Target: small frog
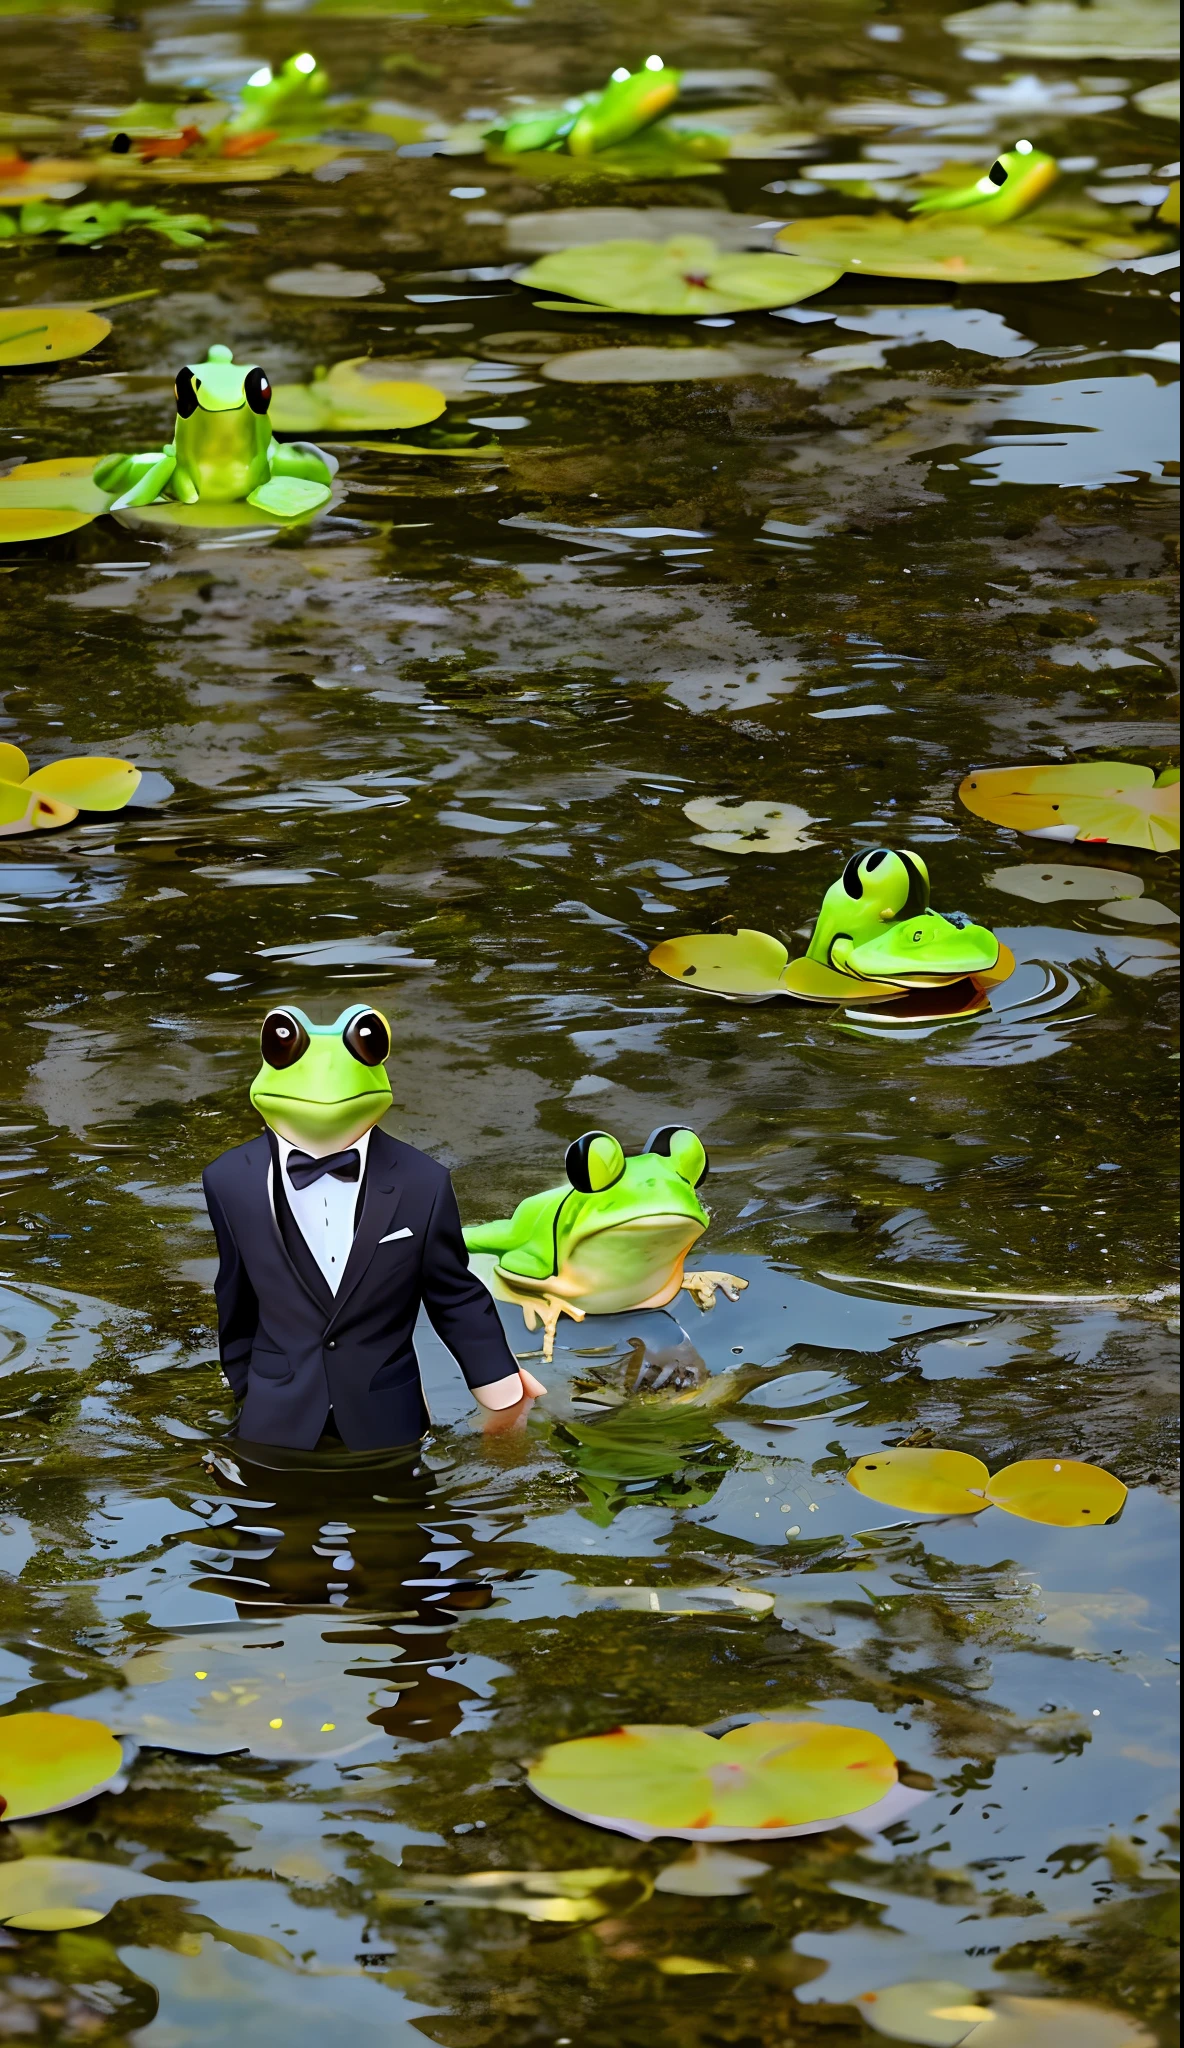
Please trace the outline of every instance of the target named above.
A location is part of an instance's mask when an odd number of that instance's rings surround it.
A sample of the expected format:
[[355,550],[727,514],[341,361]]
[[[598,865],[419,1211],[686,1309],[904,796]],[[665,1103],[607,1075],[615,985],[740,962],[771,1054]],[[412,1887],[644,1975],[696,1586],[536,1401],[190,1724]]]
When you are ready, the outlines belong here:
[[288,58],[277,74],[266,63],[252,74],[240,91],[241,110],[227,125],[227,132],[235,134],[302,125],[319,113],[329,86],[328,75],[310,52],[303,52]]
[[825,895],[805,957],[854,977],[875,981],[939,982],[995,968],[1001,949],[994,935],[958,912],[944,916],[929,907],[930,882],[926,864],[917,853],[881,848],[851,859]]
[[266,1017],[261,1030],[262,1065],[250,1088],[250,1100],[267,1125],[288,1143],[303,1147],[313,1143],[319,1150],[350,1147],[385,1114],[393,1098],[383,1063],[391,1049],[390,1029],[384,1016],[363,1004],[353,1004],[341,1013],[332,1025],[317,1026],[297,1007],[273,1009]]
[[567,1184],[524,1199],[509,1219],[464,1229],[472,1264],[497,1297],[519,1303],[529,1331],[542,1322],[545,1360],[551,1359],[560,1315],[606,1314],[667,1305],[684,1287],[703,1311],[713,1307],[717,1287],[732,1301],[748,1282],[717,1271],[684,1272],[684,1259],[708,1226],[709,1217],[696,1192],[709,1167],[700,1139],[688,1129],[668,1125],[652,1133],[642,1154],[627,1158],[615,1137],[600,1131],[587,1132],[567,1149]]
[[268,416],[272,392],[264,370],[235,363],[230,347],[213,345],[205,361],[180,368],[175,381],[176,416],[173,440],[160,452],[103,457],[92,474],[99,489],[117,493],[111,511],[149,505],[163,498],[187,504],[243,502],[279,518],[302,518],[329,501],[336,460],[311,443],[296,441],[281,446],[272,437]]
[[1041,152],[1028,140],[1021,140],[995,160],[986,173],[970,184],[942,190],[915,202],[910,211],[917,216],[927,216],[966,211],[976,224],[1000,225],[1026,212],[1034,205],[1059,175],[1055,159]]
[[487,138],[511,155],[543,150],[565,150],[571,155],[584,158],[627,141],[665,113],[678,96],[681,73],[667,67],[659,56],[651,56],[636,73],[619,66],[602,91],[582,95],[559,108],[530,110],[486,131]]

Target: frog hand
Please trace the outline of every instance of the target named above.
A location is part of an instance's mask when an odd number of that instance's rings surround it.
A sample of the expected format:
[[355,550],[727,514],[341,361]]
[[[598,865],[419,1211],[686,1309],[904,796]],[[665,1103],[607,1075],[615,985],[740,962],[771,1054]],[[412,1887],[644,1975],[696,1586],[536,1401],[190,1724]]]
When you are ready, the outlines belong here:
[[714,1308],[717,1288],[722,1290],[727,1299],[734,1302],[749,1283],[746,1279],[721,1271],[703,1271],[694,1273],[684,1273],[682,1287],[690,1293],[699,1308],[704,1311]]
[[173,479],[176,466],[175,451],[170,447],[158,454],[135,455],[124,458],[124,466],[117,470],[109,481],[104,481],[105,465],[95,472],[95,481],[103,488],[109,488],[116,477],[123,488],[109,509],[116,512],[122,509],[149,505],[159,498]]
[[544,1330],[543,1362],[552,1362],[556,1332],[561,1314],[567,1314],[577,1321],[583,1321],[585,1312],[555,1295],[548,1294],[521,1301],[526,1329],[532,1333],[539,1322]]
[[331,484],[339,466],[336,458],[311,442],[299,440],[281,444],[273,441],[268,450],[270,477],[292,477],[324,485]]

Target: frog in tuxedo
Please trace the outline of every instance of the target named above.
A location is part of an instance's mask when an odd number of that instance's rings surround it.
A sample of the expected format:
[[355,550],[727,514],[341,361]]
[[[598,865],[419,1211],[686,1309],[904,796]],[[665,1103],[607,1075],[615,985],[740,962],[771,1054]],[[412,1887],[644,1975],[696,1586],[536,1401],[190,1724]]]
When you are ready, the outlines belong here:
[[446,1168],[376,1126],[393,1101],[384,1063],[391,1051],[391,1028],[379,1010],[355,1002],[328,1025],[318,1025],[295,1006],[272,1009],[261,1026],[261,1066],[249,1094],[266,1130],[205,1168],[203,1189],[220,1256],[215,1291],[223,1372],[240,1407],[236,1433],[240,1443],[310,1452],[328,1431],[353,1452],[412,1445],[429,1421],[411,1333],[421,1304],[483,1408],[512,1409],[544,1390],[530,1374],[520,1374],[488,1292],[469,1269],[456,1200]]

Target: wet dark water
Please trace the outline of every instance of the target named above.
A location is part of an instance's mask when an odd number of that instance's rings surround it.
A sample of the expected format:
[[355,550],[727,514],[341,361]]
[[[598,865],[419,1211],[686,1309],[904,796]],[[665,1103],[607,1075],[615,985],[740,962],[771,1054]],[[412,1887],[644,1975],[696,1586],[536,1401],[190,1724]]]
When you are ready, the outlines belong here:
[[[1084,168],[1066,187],[1147,184],[1177,153],[1176,129],[1133,104],[1169,62],[973,58],[927,6],[740,6],[724,16],[574,3],[337,18],[195,4],[132,15],[6,14],[0,111],[47,116],[66,155],[90,119],[176,77],[314,48],[345,92],[407,97],[451,121],[519,94],[577,91],[650,48],[699,69],[769,71],[813,145],[709,179],[557,191],[474,158],[350,155],[348,174],[172,194],[239,225],[204,251],[113,240],[93,252],[0,244],[2,302],[101,297],[152,287],[95,355],[0,384],[0,452],[7,459],[160,445],[176,365],[217,339],[283,382],[364,352],[452,365],[450,420],[496,421],[500,455],[462,464],[343,449],[343,502],[302,536],[158,540],[103,520],[67,539],[2,552],[3,737],[31,755],[112,751],[169,777],[168,802],[3,845],[1,1678],[13,1707],[101,1700],[142,1742],[126,1792],[4,1831],[1,1854],[82,1856],[142,1879],[93,1929],[0,1935],[0,2026],[14,2039],[182,2044],[443,2043],[445,2048],[705,2048],[867,2040],[858,1994],[912,1978],[1117,2006],[1168,2043],[1176,1675],[1173,1513],[1175,926],[1009,897],[989,879],[1035,851],[956,802],[968,766],[1030,757],[1174,760],[1174,270],[1134,261],[1082,284],[966,289],[847,277],[796,320],[743,314],[728,328],[542,313],[510,277],[514,216],[563,202],[824,211],[856,204],[806,170],[896,141],[984,161],[1019,128]],[[434,1427],[420,1463],[363,1472],[211,1472],[202,1455],[232,1413],[216,1366],[201,1165],[249,1134],[257,1022],[280,999],[326,1020],[361,995],[393,1018],[391,1129],[450,1164],[467,1220],[494,1216],[558,1177],[564,1146],[591,1124],[637,1148],[657,1123],[690,1123],[710,1150],[708,1263],[750,1279],[739,1302],[567,1324],[526,1431],[484,1434],[438,1344],[423,1347]],[[688,1876],[679,1844],[644,1847],[558,1816],[525,1789],[523,1766],[545,1743],[631,1721],[690,1721],[810,1706],[880,1732],[938,1791],[892,1833],[743,1846],[748,1872]],[[728,920],[789,936],[853,850],[885,841],[924,852],[938,900],[991,923],[1021,963],[986,1020],[907,1033],[797,1007],[699,1001],[646,965],[656,939]],[[1001,1515],[923,1524],[875,1507],[843,1483],[854,1458],[921,1431],[990,1463],[1060,1453],[1103,1463],[1132,1489],[1120,1523],[1080,1534]],[[539,372],[562,349],[677,341],[766,351],[744,375],[675,384],[565,386]],[[460,1875],[611,1867],[630,1880],[598,1920],[575,1928],[441,1899]],[[797,802],[816,820],[807,851],[738,857],[697,846],[682,806],[697,795]],[[639,1348],[691,1344],[710,1376],[693,1402],[629,1397]],[[382,302],[281,297],[265,279],[315,261],[376,271]],[[203,1754],[164,1740],[192,1715],[197,1670],[225,1676]],[[1104,858],[1174,908],[1175,861],[1114,849]],[[834,112],[890,101],[884,122]],[[1108,211],[1145,231],[1146,203]],[[538,1349],[507,1308],[515,1350]]]

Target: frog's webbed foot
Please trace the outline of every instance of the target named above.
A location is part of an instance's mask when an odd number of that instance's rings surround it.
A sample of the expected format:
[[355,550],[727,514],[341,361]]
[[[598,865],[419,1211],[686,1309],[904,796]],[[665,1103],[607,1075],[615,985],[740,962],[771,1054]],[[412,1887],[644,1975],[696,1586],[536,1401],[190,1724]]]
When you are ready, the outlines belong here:
[[543,1362],[550,1362],[553,1358],[554,1344],[560,1316],[566,1314],[578,1321],[583,1321],[585,1312],[567,1301],[555,1295],[548,1294],[521,1300],[526,1329],[532,1333],[540,1322],[544,1331]]
[[744,1278],[719,1271],[703,1271],[694,1273],[684,1273],[683,1288],[690,1293],[699,1308],[704,1311],[714,1308],[717,1289],[721,1290],[729,1301],[737,1301],[740,1291],[746,1289],[749,1283]]
[[339,467],[337,459],[311,442],[294,441],[282,444],[273,442],[269,450],[268,460],[272,477],[291,477],[322,484],[330,484]]
[[332,492],[329,483],[298,476],[278,474],[273,476],[249,494],[246,503],[275,517],[291,521],[307,517],[331,500]]
[[[175,454],[171,448],[157,454],[142,454],[124,458],[126,472],[116,472],[123,489],[109,509],[113,511],[149,505],[159,498],[174,477],[176,466]],[[94,475],[101,488],[111,488],[113,484],[103,482],[99,469]]]

